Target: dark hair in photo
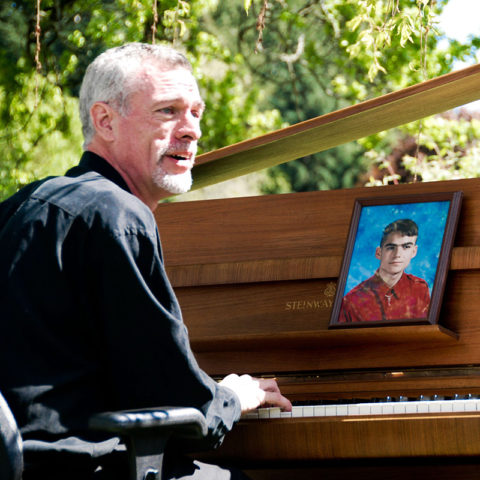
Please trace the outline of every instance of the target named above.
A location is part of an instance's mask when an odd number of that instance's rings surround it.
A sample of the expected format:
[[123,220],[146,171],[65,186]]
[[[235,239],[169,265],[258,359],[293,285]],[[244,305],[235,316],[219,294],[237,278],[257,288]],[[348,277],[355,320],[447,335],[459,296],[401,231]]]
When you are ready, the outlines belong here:
[[387,225],[383,231],[380,246],[381,248],[385,242],[387,237],[392,233],[400,233],[404,236],[418,236],[418,226],[413,220],[409,219],[399,219]]

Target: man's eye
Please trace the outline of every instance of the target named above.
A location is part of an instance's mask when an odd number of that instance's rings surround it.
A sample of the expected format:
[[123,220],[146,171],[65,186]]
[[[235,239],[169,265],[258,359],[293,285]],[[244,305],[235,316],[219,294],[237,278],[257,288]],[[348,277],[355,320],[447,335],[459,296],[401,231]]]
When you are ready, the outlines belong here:
[[173,114],[174,112],[174,108],[172,107],[164,107],[159,109],[156,111],[165,114]]

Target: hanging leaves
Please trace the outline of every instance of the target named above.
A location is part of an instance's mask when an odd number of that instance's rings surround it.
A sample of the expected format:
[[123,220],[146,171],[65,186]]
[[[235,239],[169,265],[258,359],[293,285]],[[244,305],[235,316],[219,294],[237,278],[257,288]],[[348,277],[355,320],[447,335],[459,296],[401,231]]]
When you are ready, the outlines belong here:
[[373,82],[379,72],[387,73],[381,61],[385,48],[390,46],[393,36],[400,36],[400,44],[403,48],[409,42],[414,43],[418,39],[421,54],[420,58],[410,64],[411,69],[421,69],[425,80],[427,76],[426,61],[426,53],[428,34],[433,28],[433,20],[435,12],[430,7],[435,4],[435,0],[415,0],[415,5],[400,7],[400,0],[390,0],[386,1],[378,0],[345,0],[354,7],[356,14],[346,25],[353,32],[358,32],[355,42],[350,43],[346,48],[351,58],[364,55],[370,58],[371,64],[368,73],[369,80]]
[[190,15],[190,4],[186,1],[182,0],[178,0],[177,5],[172,9],[168,9],[164,11],[163,16],[163,25],[167,28],[171,29],[173,33],[173,43],[175,44],[180,38],[184,37],[187,32],[186,19],[188,19]]

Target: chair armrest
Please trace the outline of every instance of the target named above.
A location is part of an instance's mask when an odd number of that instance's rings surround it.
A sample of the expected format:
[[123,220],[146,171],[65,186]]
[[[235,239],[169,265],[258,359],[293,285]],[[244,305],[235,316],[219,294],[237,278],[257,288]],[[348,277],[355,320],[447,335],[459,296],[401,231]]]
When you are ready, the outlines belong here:
[[90,417],[89,424],[90,428],[98,430],[108,431],[120,435],[129,435],[135,432],[150,429],[157,430],[156,434],[165,434],[191,438],[200,438],[207,435],[207,427],[204,415],[197,409],[189,407],[161,407],[153,408],[100,413]]
[[206,436],[208,431],[205,417],[199,410],[189,407],[161,407],[155,408],[99,413],[90,418],[89,425],[92,429],[110,432],[122,437],[126,441],[130,462],[130,480],[160,480],[163,463],[163,456],[166,444],[170,437],[191,438],[200,438]]

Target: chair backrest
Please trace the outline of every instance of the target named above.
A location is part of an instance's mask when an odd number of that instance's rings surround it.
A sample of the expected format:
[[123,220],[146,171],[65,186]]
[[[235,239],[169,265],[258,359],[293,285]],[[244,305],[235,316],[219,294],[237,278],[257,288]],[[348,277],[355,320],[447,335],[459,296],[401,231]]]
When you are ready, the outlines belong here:
[[0,479],[5,480],[21,480],[23,468],[23,456],[22,439],[13,415],[5,399],[0,392]]

